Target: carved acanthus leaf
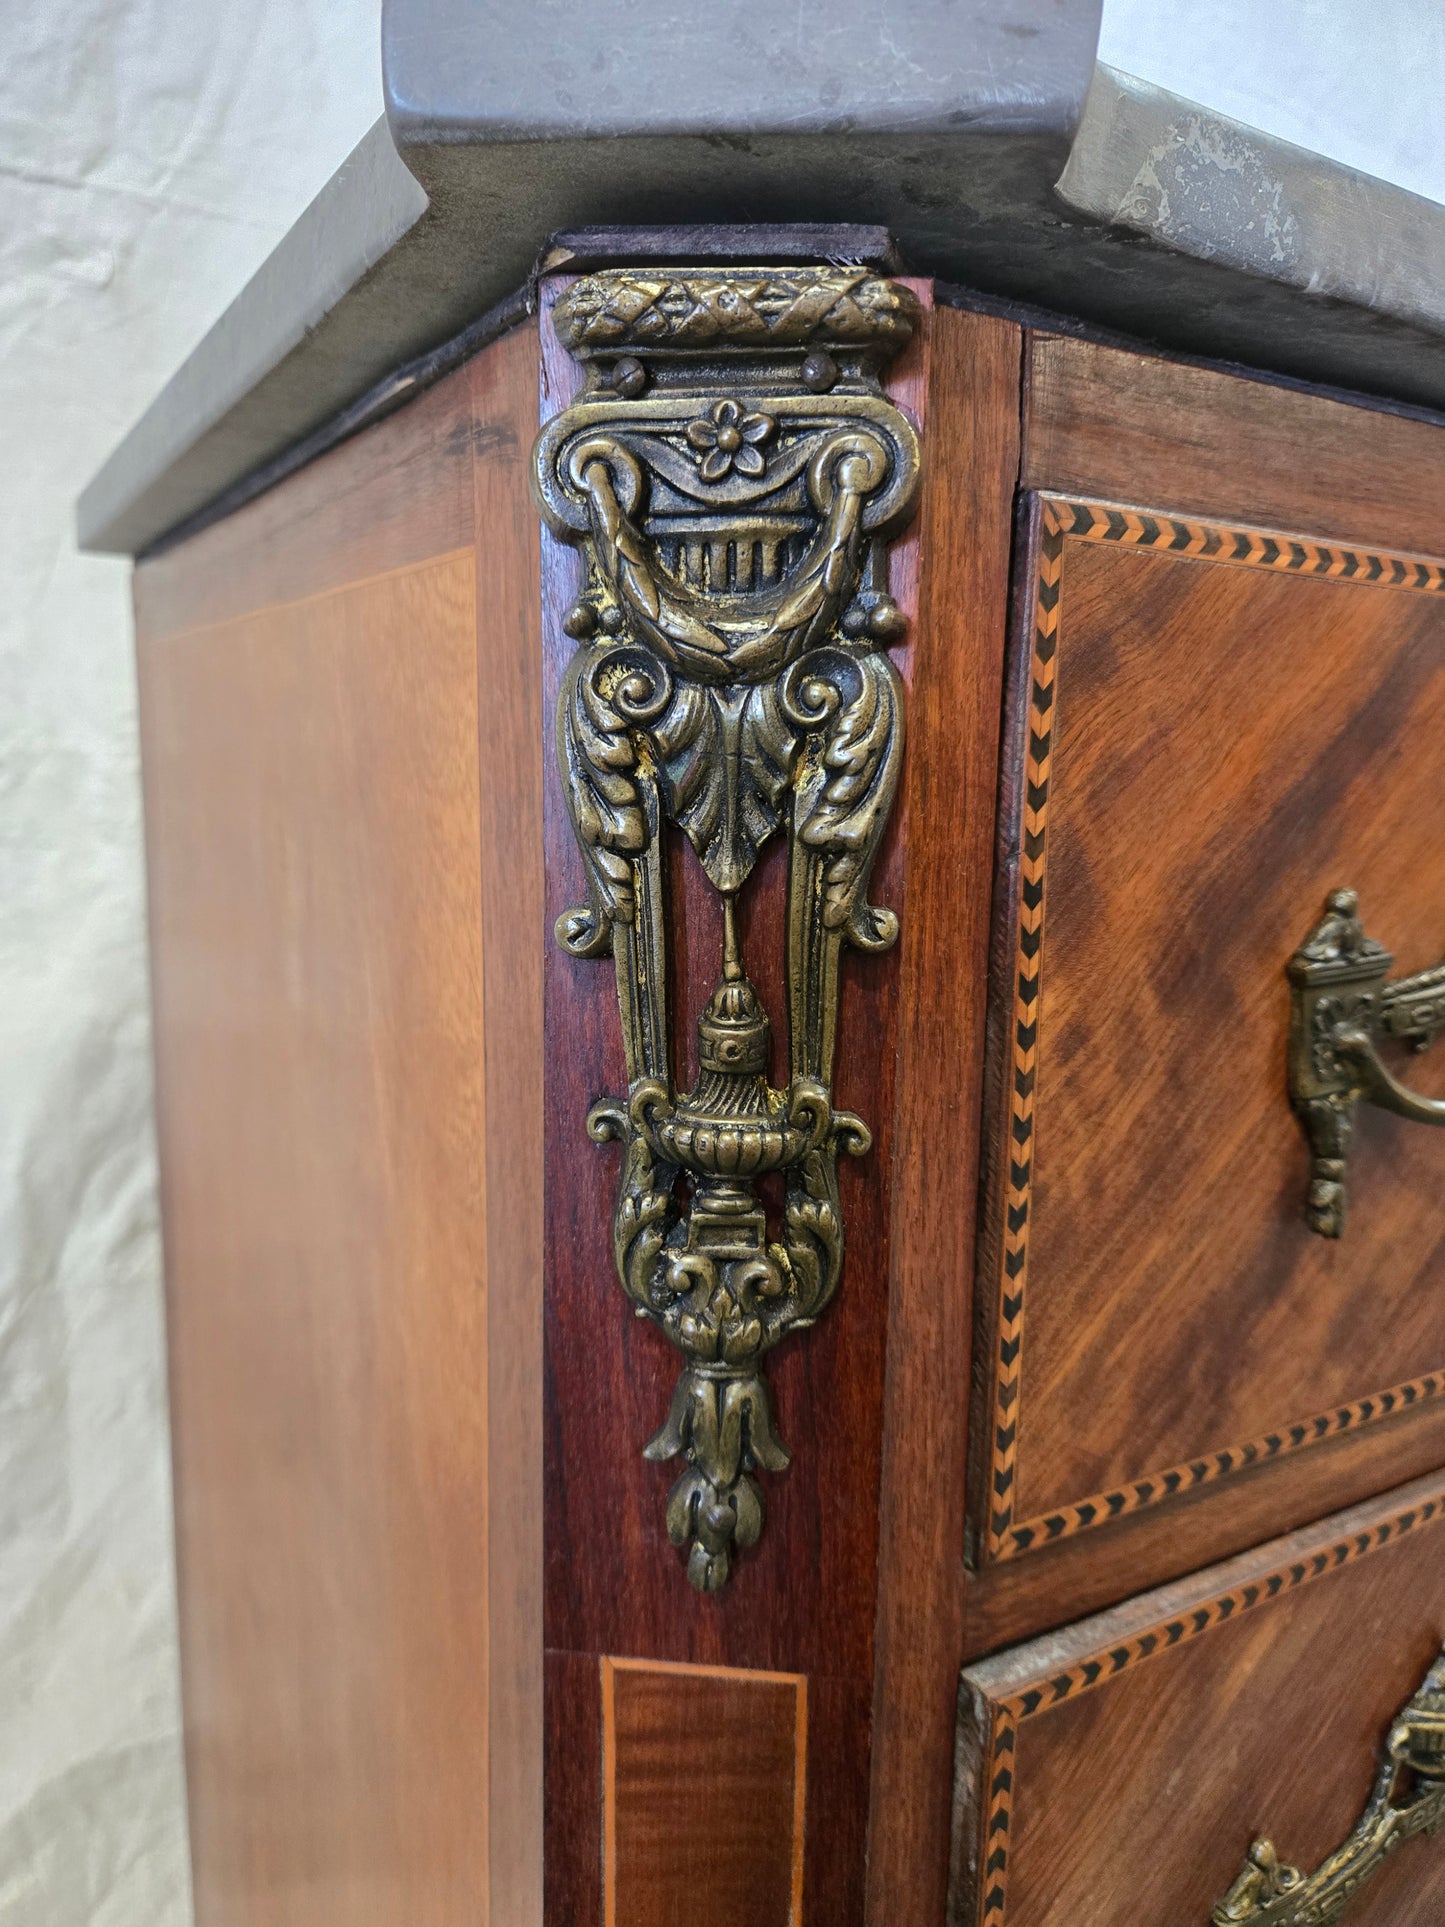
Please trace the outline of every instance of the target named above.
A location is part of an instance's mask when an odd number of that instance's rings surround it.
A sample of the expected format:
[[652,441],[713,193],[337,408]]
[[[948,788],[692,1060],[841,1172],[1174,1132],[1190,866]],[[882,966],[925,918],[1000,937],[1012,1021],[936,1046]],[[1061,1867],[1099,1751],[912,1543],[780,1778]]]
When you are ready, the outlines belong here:
[[834,647],[814,652],[793,665],[784,688],[784,708],[801,725],[813,724],[817,733],[797,780],[796,832],[801,844],[824,862],[824,927],[844,931],[853,943],[868,950],[886,948],[897,936],[895,913],[866,903],[867,884],[895,794],[902,751],[901,685],[892,664],[881,654]]

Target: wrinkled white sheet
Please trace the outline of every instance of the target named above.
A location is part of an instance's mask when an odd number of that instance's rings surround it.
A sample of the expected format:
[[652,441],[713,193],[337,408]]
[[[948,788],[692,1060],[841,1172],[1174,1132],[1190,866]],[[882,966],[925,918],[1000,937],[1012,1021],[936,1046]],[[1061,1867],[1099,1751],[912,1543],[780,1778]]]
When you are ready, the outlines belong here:
[[74,553],[72,498],[166,378],[380,112],[377,0],[7,0],[0,7],[0,1927],[186,1927],[191,1918],[180,1745],[133,679],[126,565]]

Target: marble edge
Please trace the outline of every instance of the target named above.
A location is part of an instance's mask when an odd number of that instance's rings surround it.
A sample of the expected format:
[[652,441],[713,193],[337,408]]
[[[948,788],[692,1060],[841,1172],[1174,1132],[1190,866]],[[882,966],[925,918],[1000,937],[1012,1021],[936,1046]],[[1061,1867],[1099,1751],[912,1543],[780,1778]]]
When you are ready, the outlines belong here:
[[1062,202],[1094,221],[1142,234],[1164,247],[1310,293],[1371,309],[1426,329],[1445,332],[1445,208],[1425,198],[1210,110],[1101,62],[1097,64],[1067,163],[1056,187]]
[[[528,283],[547,237],[563,230],[725,221],[742,199],[755,220],[868,223],[892,232],[911,271],[1120,331],[1148,348],[1220,358],[1411,408],[1445,409],[1445,209],[1098,65],[1075,103],[1075,130],[1060,96],[1051,129],[963,125],[948,129],[841,132],[820,126],[729,138],[644,132],[562,140],[406,139],[407,127],[378,122],[81,495],[76,519],[82,549],[137,554],[245,495],[247,478],[279,479],[289,450],[317,451],[365,425],[370,393],[392,398],[398,369],[434,353]],[[1261,242],[1231,232],[1230,200],[1209,177],[1245,160],[1248,190],[1276,215]]]

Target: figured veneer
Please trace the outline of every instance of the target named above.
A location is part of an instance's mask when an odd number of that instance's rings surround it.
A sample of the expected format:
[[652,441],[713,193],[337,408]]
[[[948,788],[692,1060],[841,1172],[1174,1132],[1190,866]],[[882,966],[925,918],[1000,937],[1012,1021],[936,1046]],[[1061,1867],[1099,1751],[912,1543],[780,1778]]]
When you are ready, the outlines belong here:
[[[977,1427],[974,1528],[981,1560],[1011,1558],[1397,1413],[1424,1408],[1445,1386],[1419,1292],[1438,1246],[1423,1180],[1431,1154],[1386,1125],[1347,1247],[1326,1256],[1306,1229],[1290,1179],[1303,1154],[1280,1094],[1282,974],[1294,940],[1272,937],[1281,907],[1342,867],[1404,913],[1405,940],[1428,945],[1436,892],[1414,854],[1445,836],[1445,812],[1414,786],[1387,786],[1396,757],[1423,759],[1445,707],[1445,569],[1436,561],[1110,504],[1043,495],[1034,508],[1032,636],[1014,697],[1018,768],[999,916],[1013,919],[1013,944],[1000,943],[995,1134],[985,1246],[993,1278],[984,1320],[992,1367]],[[1234,784],[1276,836],[1221,837],[1220,808]],[[1255,1324],[1280,1333],[1294,1320],[1288,1364],[1263,1342],[1239,1353],[1233,1335]],[[1250,653],[1261,634],[1301,673],[1272,675]],[[1107,1416],[1096,1397],[1100,1357],[1117,1361]],[[1358,1324],[1350,1348],[1332,1342],[1342,1319]],[[1218,1388],[1207,1402],[1193,1392],[1211,1368]],[[1190,999],[1166,986],[1182,972],[1196,988]]]
[[684,1918],[691,1927],[802,1927],[808,1732],[807,1681],[801,1676],[608,1658],[601,1660],[604,1927],[667,1927]]
[[[1440,1527],[1445,1518],[1445,1488],[1439,1474],[964,1672],[960,1688],[951,1921],[954,1927],[1045,1927],[1046,1922],[1111,1918],[1125,1901],[1139,1920],[1199,1923],[1231,1884],[1253,1837],[1268,1831],[1287,1860],[1311,1869],[1349,1835],[1372,1784],[1386,1732],[1440,1646]],[[1412,1927],[1437,1919],[1445,1896],[1445,1854],[1423,1843],[1389,1863],[1354,1900],[1350,1922]]]

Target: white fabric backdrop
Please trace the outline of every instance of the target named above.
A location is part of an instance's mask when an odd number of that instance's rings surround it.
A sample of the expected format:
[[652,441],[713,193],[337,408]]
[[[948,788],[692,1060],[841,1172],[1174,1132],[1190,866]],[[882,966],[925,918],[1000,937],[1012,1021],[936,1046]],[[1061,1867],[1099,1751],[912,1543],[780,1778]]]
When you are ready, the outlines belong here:
[[5,1927],[186,1927],[190,1914],[180,1757],[133,686],[126,564],[76,556],[70,529],[74,494],[380,111],[377,0],[7,0],[0,7],[0,1923]]
[[1252,0],[1105,0],[1098,58],[1218,112],[1437,201],[1445,201],[1445,121],[1438,109],[1438,79],[1445,65],[1445,7],[1435,0]]
[[[186,1927],[190,1917],[180,1757],[133,686],[125,564],[77,557],[70,534],[73,495],[380,111],[375,0],[8,0],[0,10],[0,1401],[0,1927]],[[1115,65],[1422,191],[1445,197],[1445,121],[1396,111],[1400,74],[1445,52],[1445,11],[1401,0],[1271,0],[1267,46],[1259,43],[1260,0],[1108,0],[1102,54]]]

